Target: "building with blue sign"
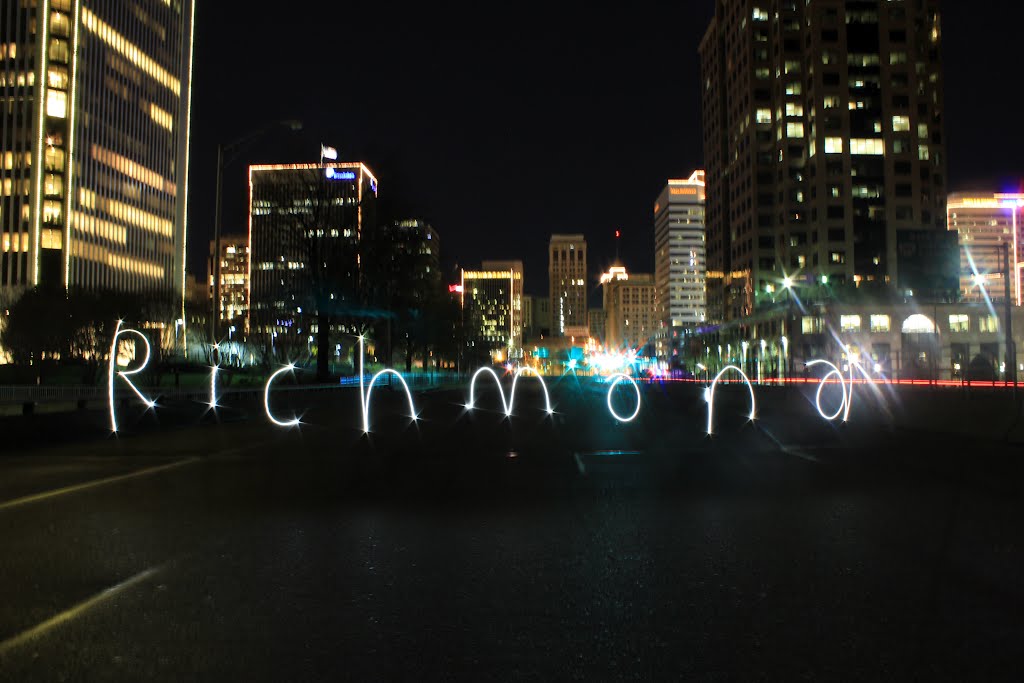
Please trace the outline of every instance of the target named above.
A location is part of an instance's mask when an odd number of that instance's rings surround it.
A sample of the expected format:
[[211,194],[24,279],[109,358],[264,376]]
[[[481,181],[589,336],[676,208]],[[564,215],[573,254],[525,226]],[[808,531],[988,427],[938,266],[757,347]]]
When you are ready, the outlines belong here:
[[249,217],[250,265],[249,330],[258,339],[269,340],[267,345],[275,355],[287,355],[310,348],[318,331],[317,319],[321,308],[329,309],[332,320],[340,321],[359,307],[356,300],[361,282],[359,247],[363,231],[374,226],[376,213],[377,179],[364,164],[357,162],[332,162],[327,164],[287,164],[250,166],[250,210]]

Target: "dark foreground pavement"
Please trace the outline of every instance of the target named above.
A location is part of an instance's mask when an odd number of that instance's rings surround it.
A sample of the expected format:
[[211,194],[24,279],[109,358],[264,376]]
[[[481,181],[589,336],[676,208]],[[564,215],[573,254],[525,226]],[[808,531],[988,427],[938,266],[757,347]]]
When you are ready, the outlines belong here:
[[546,417],[536,389],[517,397],[512,422],[495,413],[496,395],[484,395],[472,416],[464,413],[460,391],[418,394],[420,421],[410,426],[398,395],[375,391],[372,436],[362,436],[355,392],[279,398],[275,408],[288,415],[288,402],[305,411],[301,430],[273,430],[258,413],[259,405],[238,406],[233,421],[157,430],[144,422],[121,439],[87,439],[0,460],[0,680],[306,681],[311,680],[1019,680],[1024,619],[1021,450],[1004,445],[892,431],[878,420],[839,428],[824,424],[798,396],[763,397],[757,426],[743,419],[745,393],[728,389],[717,399],[714,438],[705,437],[706,409],[694,387],[647,388],[638,421],[620,425],[608,415],[603,393],[566,383],[554,391],[556,416]]

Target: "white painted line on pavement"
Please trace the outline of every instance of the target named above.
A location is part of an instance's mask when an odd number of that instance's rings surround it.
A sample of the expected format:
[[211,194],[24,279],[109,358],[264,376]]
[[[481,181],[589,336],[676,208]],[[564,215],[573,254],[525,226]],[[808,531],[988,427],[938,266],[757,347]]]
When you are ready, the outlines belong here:
[[0,643],[0,657],[4,656],[16,648],[34,639],[44,635],[49,631],[69,622],[112,597],[149,579],[161,571],[167,565],[161,565],[146,570],[116,585],[111,587],[31,628],[20,633]]
[[198,456],[186,459],[131,472],[124,474],[86,482],[23,497],[0,503],[0,511],[49,499],[55,497],[123,481],[134,478],[146,476],[171,469],[180,467],[202,461]]

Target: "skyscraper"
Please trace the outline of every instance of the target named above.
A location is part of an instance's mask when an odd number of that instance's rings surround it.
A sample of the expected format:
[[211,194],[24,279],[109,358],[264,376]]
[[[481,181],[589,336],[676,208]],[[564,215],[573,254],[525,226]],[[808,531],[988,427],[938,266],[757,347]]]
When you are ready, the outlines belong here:
[[704,210],[705,189],[704,172],[698,169],[687,179],[670,180],[659,196],[654,208],[655,242],[655,282],[657,289],[657,317],[660,326],[656,337],[657,357],[664,360],[671,356],[685,330],[694,328],[706,320],[705,278],[706,272]]
[[657,327],[656,288],[654,278],[651,274],[628,274],[623,266],[614,266],[600,278],[603,291],[603,306],[605,314],[605,332],[604,347],[613,352],[629,350],[644,354],[653,349]]
[[834,286],[874,283],[897,286],[897,235],[900,230],[945,230],[945,151],[939,1],[889,2],[874,0],[716,0],[716,13],[701,42],[702,118],[707,179],[707,221],[710,317],[729,319],[745,316],[763,301],[769,301],[786,276],[797,283],[823,280]]
[[375,225],[377,180],[364,164],[356,162],[332,162],[325,166],[313,164],[250,165],[250,294],[249,298],[250,332],[263,338],[272,338],[274,349],[291,350],[296,341],[302,349],[311,335],[319,334],[319,315],[343,317],[357,312],[361,305],[356,299],[360,288],[359,255],[360,241],[364,228]]
[[582,234],[552,234],[549,244],[549,290],[552,324],[551,334],[555,336],[587,336],[587,255],[586,240]]
[[523,261],[484,261],[480,270],[462,272],[462,297],[463,319],[470,332],[467,342],[475,346],[469,355],[490,355],[492,362],[502,362],[523,356]]
[[190,110],[194,22],[193,0],[36,0],[0,3],[0,185],[0,286],[15,290],[40,285],[118,290],[184,297]]
[[[961,295],[965,301],[983,302],[987,299],[1003,299],[1009,293],[1015,305],[1022,306],[1021,263],[1024,259],[1024,240],[1019,232],[1024,226],[1024,193],[950,193],[947,203],[947,216],[948,230],[957,232],[960,249],[960,281]],[[1004,248],[1008,250],[1009,289],[1004,279]]]
[[[213,297],[215,291],[219,292],[220,301],[215,303],[214,311],[225,325],[230,337],[234,338],[236,332],[245,333],[244,327],[248,319],[249,269],[250,250],[248,233],[236,235],[223,235],[220,240],[220,254],[216,255],[216,240],[210,240],[208,267],[209,296]],[[219,276],[221,281],[219,287],[214,287],[214,278]],[[219,257],[220,263],[217,269],[216,261]]]

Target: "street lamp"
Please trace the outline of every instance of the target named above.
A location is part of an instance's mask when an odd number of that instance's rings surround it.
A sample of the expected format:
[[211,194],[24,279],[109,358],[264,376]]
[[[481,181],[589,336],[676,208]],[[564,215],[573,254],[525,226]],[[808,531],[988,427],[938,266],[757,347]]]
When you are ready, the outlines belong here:
[[302,130],[303,125],[301,121],[290,119],[270,123],[255,130],[227,144],[218,144],[217,151],[217,167],[215,200],[214,245],[214,261],[212,275],[214,279],[214,286],[210,327],[211,342],[215,343],[218,338],[218,323],[220,312],[221,264],[221,225],[222,203],[221,197],[223,168],[226,162],[225,157],[230,154],[237,151],[243,146],[279,126],[285,127],[292,131]]

